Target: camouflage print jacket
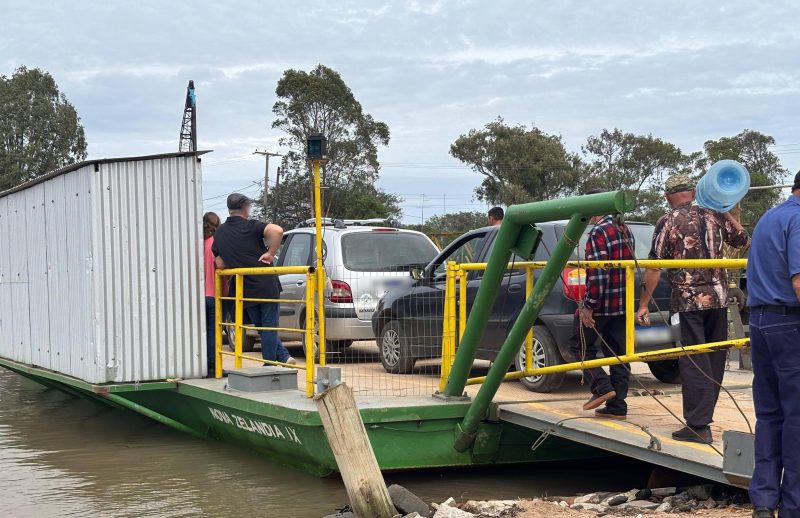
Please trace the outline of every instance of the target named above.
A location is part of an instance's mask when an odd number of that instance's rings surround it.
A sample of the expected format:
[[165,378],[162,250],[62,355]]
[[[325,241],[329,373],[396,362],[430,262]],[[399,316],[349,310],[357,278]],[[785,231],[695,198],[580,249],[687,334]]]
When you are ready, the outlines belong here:
[[[650,259],[714,259],[723,258],[723,242],[736,248],[740,248],[748,244],[749,236],[745,230],[737,231],[729,221],[722,214],[688,203],[674,208],[660,219],[656,224],[650,254]],[[671,312],[680,312],[720,308],[727,306],[728,281],[726,271],[719,268],[707,268],[703,269],[669,269],[668,273],[672,286],[670,308]]]

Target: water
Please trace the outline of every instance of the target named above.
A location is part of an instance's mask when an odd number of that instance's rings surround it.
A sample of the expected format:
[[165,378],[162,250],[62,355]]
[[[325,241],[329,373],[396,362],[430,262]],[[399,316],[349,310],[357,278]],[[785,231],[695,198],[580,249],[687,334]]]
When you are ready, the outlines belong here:
[[[317,518],[348,502],[341,480],[335,477],[320,479],[270,463],[268,459],[231,446],[194,439],[133,414],[108,408],[94,401],[78,399],[41,386],[0,368],[0,514],[5,517],[87,516],[102,517],[263,516]],[[429,501],[457,498],[508,498],[571,494],[602,489],[620,490],[643,485],[649,472],[646,465],[620,459],[600,460],[532,466],[411,472],[387,475],[387,483],[401,483]]]

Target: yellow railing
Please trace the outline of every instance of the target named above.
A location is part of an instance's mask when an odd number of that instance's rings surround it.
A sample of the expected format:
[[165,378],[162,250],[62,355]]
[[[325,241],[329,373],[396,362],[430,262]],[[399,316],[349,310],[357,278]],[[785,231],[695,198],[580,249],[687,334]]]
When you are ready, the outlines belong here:
[[[708,268],[741,269],[746,267],[747,259],[697,259],[693,260],[628,260],[606,261],[569,261],[566,268],[625,268],[626,295],[625,300],[626,325],[625,330],[625,354],[618,357],[610,357],[537,368],[533,367],[533,329],[525,339],[525,370],[506,373],[505,379],[514,379],[624,363],[658,360],[734,347],[742,347],[749,343],[749,339],[736,339],[713,343],[679,347],[672,347],[640,353],[635,353],[635,313],[634,300],[635,296],[634,275],[636,269],[658,268],[663,269],[686,268]],[[444,304],[442,354],[442,364],[440,380],[440,391],[444,390],[455,356],[457,342],[463,334],[467,319],[467,279],[470,271],[486,270],[486,263],[465,263],[447,262]],[[533,290],[535,269],[543,269],[547,262],[510,262],[507,268],[516,270],[524,269],[526,276],[526,299]],[[478,384],[484,382],[484,377],[469,378],[466,384]]]
[[[311,398],[314,394],[314,381],[315,353],[314,349],[315,335],[315,301],[316,275],[313,267],[298,266],[294,267],[270,267],[222,269],[216,271],[215,290],[215,378],[222,378],[222,356],[234,356],[234,368],[241,368],[243,359],[301,370],[305,370],[306,382],[306,395]],[[244,335],[247,330],[284,332],[288,331],[304,334],[305,348],[305,365],[288,364],[243,354],[242,347]],[[244,297],[244,278],[248,276],[269,275],[284,275],[287,274],[306,274],[305,299],[265,299]],[[260,303],[288,303],[305,305],[305,328],[264,327],[244,324],[244,306],[245,302]],[[223,330],[225,326],[234,326],[233,352],[223,350],[222,345]],[[225,322],[222,301],[234,301],[233,322]],[[235,288],[233,297],[222,295],[223,277],[229,277]]]

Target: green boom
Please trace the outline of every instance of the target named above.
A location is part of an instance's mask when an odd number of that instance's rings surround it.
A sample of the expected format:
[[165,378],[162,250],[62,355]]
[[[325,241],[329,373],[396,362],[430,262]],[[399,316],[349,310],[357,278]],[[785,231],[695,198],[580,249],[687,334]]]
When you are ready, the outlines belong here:
[[446,396],[462,396],[472,364],[513,249],[529,253],[525,244],[531,245],[529,229],[534,223],[564,219],[569,219],[564,233],[553,250],[546,266],[542,271],[531,293],[509,333],[460,426],[460,431],[454,446],[457,451],[466,451],[474,441],[476,431],[525,337],[537,318],[543,303],[555,284],[592,216],[608,214],[621,214],[634,208],[632,196],[620,191],[531,203],[509,207],[498,234],[463,334],[445,390]]

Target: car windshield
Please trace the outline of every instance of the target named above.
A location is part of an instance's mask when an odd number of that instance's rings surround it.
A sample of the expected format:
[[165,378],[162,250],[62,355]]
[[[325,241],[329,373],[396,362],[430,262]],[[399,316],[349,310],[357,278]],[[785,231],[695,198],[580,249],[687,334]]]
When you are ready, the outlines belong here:
[[414,266],[423,266],[429,263],[437,254],[437,249],[427,238],[420,234],[395,231],[370,231],[348,234],[342,237],[342,251],[344,267],[352,271],[399,271],[408,270]]

